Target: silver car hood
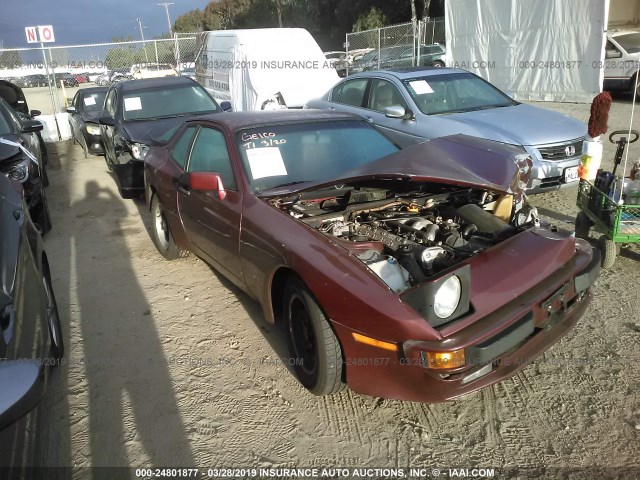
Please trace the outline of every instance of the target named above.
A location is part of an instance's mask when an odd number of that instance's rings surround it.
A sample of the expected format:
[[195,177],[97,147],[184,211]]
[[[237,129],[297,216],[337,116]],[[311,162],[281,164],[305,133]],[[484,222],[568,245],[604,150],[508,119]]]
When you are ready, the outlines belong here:
[[445,115],[434,117],[443,122],[450,123],[451,128],[465,134],[516,145],[532,146],[563,142],[585,136],[587,132],[587,125],[573,118],[562,114],[526,104]]

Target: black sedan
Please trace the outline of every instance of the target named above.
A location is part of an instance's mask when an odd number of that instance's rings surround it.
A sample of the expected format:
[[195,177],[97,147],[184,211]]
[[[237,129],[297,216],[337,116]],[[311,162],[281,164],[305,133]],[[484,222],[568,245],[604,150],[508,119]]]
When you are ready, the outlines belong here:
[[[21,121],[32,120],[41,114],[41,110],[30,110],[28,106],[27,101],[22,88],[11,82],[0,80],[0,98],[4,99],[19,117]],[[42,173],[45,186],[48,186],[48,179],[46,170],[43,166],[47,164],[48,158],[46,145],[40,132],[36,132],[40,146],[40,152],[43,160]]]
[[36,134],[44,128],[39,121],[20,118],[4,99],[0,98],[0,172],[13,180],[22,184],[31,216],[43,234],[50,230],[51,224],[45,190],[43,174],[43,157],[40,145],[40,137]]
[[0,229],[2,237],[0,244],[0,430],[13,423],[36,406],[45,390],[49,367],[63,363],[64,348],[60,320],[52,286],[48,260],[43,248],[41,236],[32,221],[21,193],[21,184],[0,175]]
[[109,89],[100,121],[105,158],[109,170],[114,170],[118,178],[118,187],[122,198],[130,198],[144,194],[144,158],[152,140],[183,123],[185,116],[221,112],[221,108],[205,89],[193,80],[186,77],[164,77],[159,78],[118,82]]
[[103,153],[103,149],[102,140],[99,123],[99,118],[103,108],[104,102],[108,88],[106,87],[93,87],[79,90],[74,97],[70,105],[67,109],[72,137],[74,144],[77,143],[83,147],[86,159],[89,154],[100,155]]

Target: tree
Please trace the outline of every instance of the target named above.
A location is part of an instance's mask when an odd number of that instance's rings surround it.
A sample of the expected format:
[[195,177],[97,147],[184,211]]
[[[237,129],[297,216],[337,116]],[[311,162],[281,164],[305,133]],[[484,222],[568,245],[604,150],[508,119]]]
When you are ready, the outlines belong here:
[[425,19],[430,16],[429,9],[430,11],[430,8],[431,0],[424,0],[423,11],[423,13],[422,18]]
[[6,50],[0,54],[0,68],[4,69],[8,69],[19,68],[23,63],[20,51]]
[[187,33],[198,32],[203,30],[205,24],[204,19],[204,12],[198,9],[194,9],[176,18],[174,25],[174,31],[181,33]]
[[363,13],[358,17],[353,25],[353,31],[355,32],[369,30],[379,28],[385,26],[388,22],[388,20],[384,13],[377,7],[372,7],[367,13]]
[[111,48],[107,53],[105,60],[106,67],[110,70],[129,68],[133,65],[145,62],[145,59],[143,50],[134,48],[119,47],[117,48]]
[[279,28],[283,28],[282,17],[282,12],[284,8],[289,7],[295,4],[297,0],[272,0],[276,10]]
[[218,2],[211,2],[205,7],[204,14],[204,25],[207,30],[229,29],[235,27],[238,17],[247,12],[251,6],[252,0],[222,0]]
[[417,23],[417,16],[415,0],[410,0],[411,8],[411,21],[415,27]]

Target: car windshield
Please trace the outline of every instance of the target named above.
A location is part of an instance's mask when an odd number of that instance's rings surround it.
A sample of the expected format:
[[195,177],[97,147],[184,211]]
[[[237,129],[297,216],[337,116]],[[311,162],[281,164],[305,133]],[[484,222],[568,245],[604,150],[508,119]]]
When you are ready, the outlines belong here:
[[339,121],[310,122],[291,124],[280,124],[239,131],[236,137],[237,145],[252,192],[260,192],[269,189],[302,183],[328,181],[341,178],[345,172],[356,167],[376,160],[399,150],[390,140],[368,124],[358,120],[343,120]]
[[628,53],[635,53],[640,52],[640,33],[635,32],[616,36],[614,37],[615,41]]
[[125,93],[123,100],[123,117],[124,121],[145,120],[164,117],[172,117],[194,113],[207,113],[219,111],[218,106],[202,87],[195,85],[183,85],[179,86],[167,86]]
[[80,105],[82,111],[87,112],[98,112],[102,110],[104,102],[106,95],[106,91],[102,92],[90,93],[83,95],[81,104]]
[[362,56],[361,61],[366,62],[368,62],[376,58],[377,58],[378,50],[373,50],[367,53]]
[[412,78],[404,81],[405,87],[421,112],[428,115],[457,113],[516,105],[517,103],[495,87],[482,79],[470,73],[450,73]]

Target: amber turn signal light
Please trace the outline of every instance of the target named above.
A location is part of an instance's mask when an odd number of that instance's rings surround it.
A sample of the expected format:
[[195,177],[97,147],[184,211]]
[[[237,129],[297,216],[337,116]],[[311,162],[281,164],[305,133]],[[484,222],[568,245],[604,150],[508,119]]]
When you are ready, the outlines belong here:
[[465,356],[464,349],[449,352],[422,352],[422,356],[425,367],[435,369],[447,369],[456,368],[465,365]]
[[357,342],[370,345],[379,348],[386,350],[393,351],[398,351],[398,347],[395,343],[386,342],[369,337],[356,333],[352,333],[353,338]]

